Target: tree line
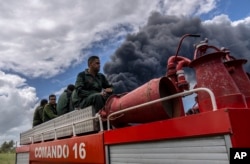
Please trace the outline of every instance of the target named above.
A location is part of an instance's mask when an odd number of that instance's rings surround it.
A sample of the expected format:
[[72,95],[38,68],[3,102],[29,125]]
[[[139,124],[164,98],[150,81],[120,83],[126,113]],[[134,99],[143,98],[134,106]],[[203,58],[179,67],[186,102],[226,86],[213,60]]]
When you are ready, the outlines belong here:
[[15,145],[14,147],[15,144],[13,140],[12,140],[8,142],[6,141],[3,143],[2,144],[0,148],[0,153],[14,153],[15,151]]

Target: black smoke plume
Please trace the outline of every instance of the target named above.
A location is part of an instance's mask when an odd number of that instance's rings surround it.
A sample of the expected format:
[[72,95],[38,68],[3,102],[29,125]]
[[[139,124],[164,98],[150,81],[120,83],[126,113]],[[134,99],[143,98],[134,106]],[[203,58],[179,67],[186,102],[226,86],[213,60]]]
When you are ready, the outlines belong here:
[[[154,78],[164,76],[166,72],[166,64],[169,57],[175,54],[180,38],[185,34],[200,34],[202,38],[186,38],[183,42],[179,54],[193,60],[194,44],[199,42],[205,38],[209,38],[209,44],[218,47],[224,47],[228,48],[233,56],[237,58],[249,58],[250,46],[250,28],[243,24],[233,26],[228,22],[213,24],[204,23],[198,18],[192,18],[162,15],[157,12],[151,14],[145,27],[141,28],[139,32],[135,34],[129,34],[124,42],[115,52],[111,57],[111,61],[104,65],[104,70],[110,82],[112,82],[115,87],[116,93],[128,92],[145,83]],[[249,61],[245,66],[245,69],[248,73],[250,70]]]

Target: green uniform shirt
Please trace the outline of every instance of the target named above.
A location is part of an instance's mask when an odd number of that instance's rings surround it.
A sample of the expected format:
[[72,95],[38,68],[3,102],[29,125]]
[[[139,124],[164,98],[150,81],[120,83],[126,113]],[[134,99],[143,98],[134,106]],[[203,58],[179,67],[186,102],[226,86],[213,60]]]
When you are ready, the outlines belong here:
[[46,104],[44,108],[43,115],[43,121],[45,122],[57,117],[56,104],[54,105],[50,104]]
[[35,110],[33,118],[33,127],[42,123],[43,123],[43,112],[44,106],[38,106]]
[[70,111],[69,107],[71,94],[72,92],[68,90],[65,90],[60,96],[58,100],[56,109],[57,111],[58,116],[61,115],[62,115],[69,112]]

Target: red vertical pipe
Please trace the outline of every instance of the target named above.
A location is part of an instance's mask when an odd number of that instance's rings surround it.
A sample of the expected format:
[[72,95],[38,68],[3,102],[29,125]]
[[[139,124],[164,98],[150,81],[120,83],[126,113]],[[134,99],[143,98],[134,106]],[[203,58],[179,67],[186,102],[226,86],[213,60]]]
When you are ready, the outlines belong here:
[[[190,63],[190,67],[194,68],[196,73],[197,87],[204,87],[208,88],[212,90],[215,96],[217,104],[218,109],[228,107],[240,108],[244,108],[246,107],[246,103],[244,97],[239,90],[237,86],[229,73],[227,69],[224,65],[221,59],[227,55],[223,52],[216,52],[214,53],[208,54],[200,57],[196,59]],[[200,92],[199,94],[198,92],[198,99],[199,107],[201,112],[210,111],[212,110],[211,102],[207,93]]]

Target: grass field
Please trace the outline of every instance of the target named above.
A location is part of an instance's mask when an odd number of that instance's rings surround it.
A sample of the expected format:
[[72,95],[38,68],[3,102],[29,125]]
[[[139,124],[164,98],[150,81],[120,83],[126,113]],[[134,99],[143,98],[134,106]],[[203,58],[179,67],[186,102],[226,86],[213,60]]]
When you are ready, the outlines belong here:
[[0,153],[0,164],[15,164],[15,153]]

